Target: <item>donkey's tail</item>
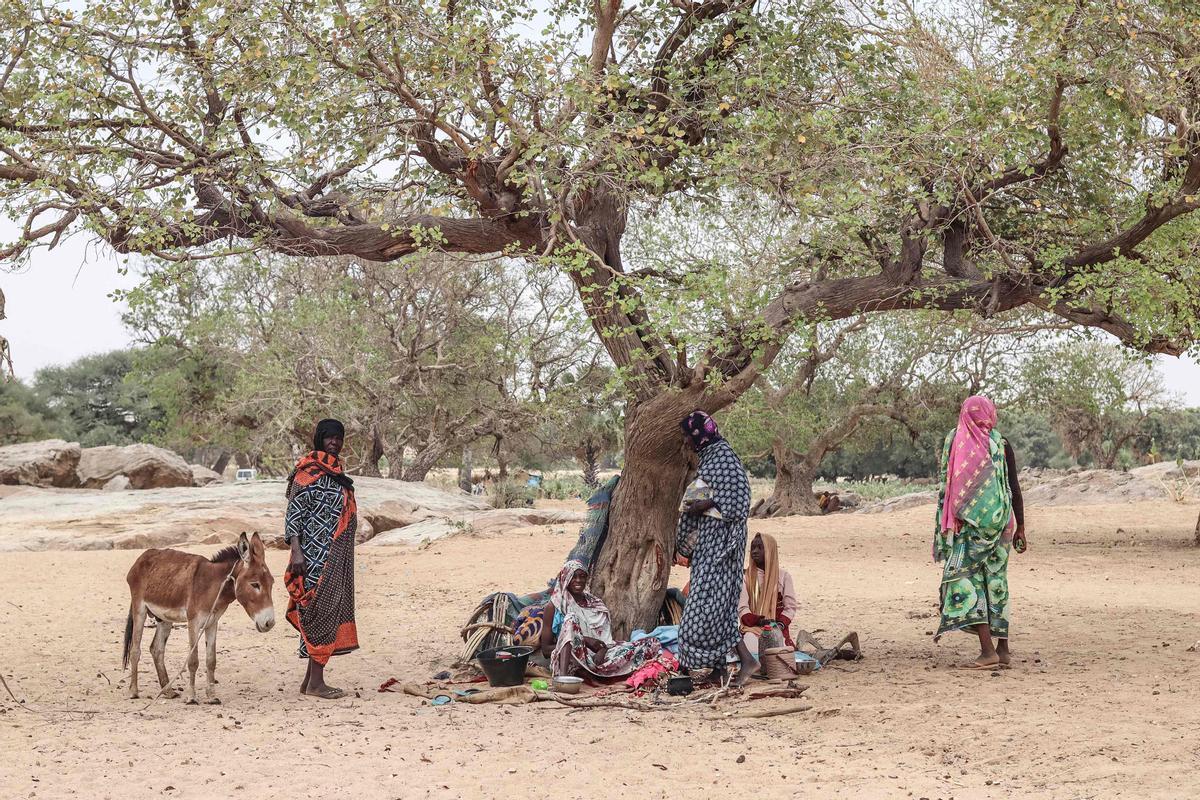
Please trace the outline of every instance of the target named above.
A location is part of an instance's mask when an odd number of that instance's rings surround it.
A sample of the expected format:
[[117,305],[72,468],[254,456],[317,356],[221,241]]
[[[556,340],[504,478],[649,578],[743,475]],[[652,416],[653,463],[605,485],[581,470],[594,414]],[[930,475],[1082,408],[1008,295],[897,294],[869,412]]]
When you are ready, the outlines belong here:
[[123,641],[123,656],[122,663],[123,669],[128,668],[129,656],[133,633],[133,628],[134,622],[132,609],[129,611],[126,622]]

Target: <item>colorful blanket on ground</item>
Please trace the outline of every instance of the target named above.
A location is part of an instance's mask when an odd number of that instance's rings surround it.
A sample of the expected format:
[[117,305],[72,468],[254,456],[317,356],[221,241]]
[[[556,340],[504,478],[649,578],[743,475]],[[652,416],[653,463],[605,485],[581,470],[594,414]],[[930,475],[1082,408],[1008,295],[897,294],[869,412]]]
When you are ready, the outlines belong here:
[[664,648],[677,656],[679,649],[679,629],[677,625],[661,625],[650,631],[638,630],[633,631],[630,638],[634,643],[646,638],[656,638]]
[[641,667],[626,679],[625,684],[634,690],[639,689],[649,683],[656,682],[661,676],[669,676],[679,671],[679,663],[674,654],[664,650],[657,658]]
[[292,479],[285,522],[285,542],[298,538],[305,563],[304,573],[298,576],[285,571],[284,580],[289,596],[286,618],[300,634],[300,656],[310,658],[325,665],[331,656],[346,653],[358,648],[354,609],[354,550],[357,525],[356,504],[353,490],[342,486],[332,477],[343,474],[339,460],[328,453],[313,451],[299,460]]

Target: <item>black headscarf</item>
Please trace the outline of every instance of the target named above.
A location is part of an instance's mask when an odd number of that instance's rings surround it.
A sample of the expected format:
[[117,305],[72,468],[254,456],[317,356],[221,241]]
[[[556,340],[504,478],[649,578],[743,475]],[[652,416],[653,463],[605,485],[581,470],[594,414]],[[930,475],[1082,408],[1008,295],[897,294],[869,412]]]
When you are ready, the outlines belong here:
[[693,448],[697,451],[701,450],[708,445],[723,438],[719,433],[714,419],[704,411],[695,410],[679,424],[688,438]]
[[[337,420],[329,418],[320,420],[316,426],[313,439],[313,450],[319,453],[324,453],[324,440],[333,434],[345,438],[344,424]],[[319,466],[332,480],[348,490],[353,491],[353,480],[341,470],[339,464],[336,472],[323,465]],[[294,469],[289,477],[285,495],[290,498],[296,473]],[[305,463],[303,458],[301,464]]]
[[343,423],[336,419],[328,418],[319,421],[316,426],[314,434],[313,445],[313,450],[318,451],[324,451],[324,440],[330,436],[336,435],[344,440],[345,436],[345,429]]

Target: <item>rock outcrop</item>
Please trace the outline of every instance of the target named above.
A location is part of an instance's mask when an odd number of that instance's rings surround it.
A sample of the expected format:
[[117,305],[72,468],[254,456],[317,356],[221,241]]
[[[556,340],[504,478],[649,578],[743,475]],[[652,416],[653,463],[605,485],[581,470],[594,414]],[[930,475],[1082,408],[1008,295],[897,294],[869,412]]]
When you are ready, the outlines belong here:
[[48,487],[73,487],[79,485],[76,469],[81,457],[81,449],[79,443],[69,443],[62,440],[41,441],[0,447],[0,484]]
[[214,471],[204,466],[193,463],[190,467],[192,478],[192,485],[198,487],[206,486],[223,482],[222,476]]
[[77,468],[78,485],[84,488],[101,488],[118,476],[125,476],[129,482],[128,489],[148,489],[193,486],[193,475],[190,466],[179,456],[171,451],[148,444],[134,444],[125,446],[106,446],[83,449]]
[[[0,515],[0,550],[44,550],[128,549],[196,544],[210,545],[234,542],[241,531],[259,531],[269,546],[282,546],[285,484],[282,480],[214,484],[200,489],[191,487],[112,492],[55,489],[21,488],[3,498],[4,515]],[[424,484],[355,476],[360,518],[360,542],[388,528],[377,528],[372,520],[388,520],[388,514],[375,514],[376,507],[417,509],[419,519],[466,520],[495,511],[479,498],[442,491]]]
[[109,480],[103,485],[102,490],[107,492],[124,491],[131,489],[130,479],[125,475],[119,474]]
[[929,491],[924,491],[891,498],[886,500],[868,504],[859,509],[856,513],[883,513],[894,512],[929,504],[937,503],[937,492]]

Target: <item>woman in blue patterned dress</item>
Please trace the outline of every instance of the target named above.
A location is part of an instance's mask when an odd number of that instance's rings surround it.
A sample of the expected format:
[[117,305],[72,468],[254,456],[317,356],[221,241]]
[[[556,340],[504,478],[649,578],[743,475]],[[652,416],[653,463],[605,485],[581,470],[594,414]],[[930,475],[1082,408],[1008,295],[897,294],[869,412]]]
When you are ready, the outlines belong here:
[[728,442],[719,435],[715,421],[705,412],[696,410],[681,422],[683,432],[700,459],[698,474],[711,490],[711,498],[692,501],[686,504],[677,527],[677,555],[690,560],[690,587],[679,631],[682,664],[689,669],[712,668],[715,679],[724,680],[727,655],[736,649],[741,662],[735,685],[742,686],[758,668],[757,660],[743,642],[739,626],[738,605],[742,585],[751,494],[746,470]]

